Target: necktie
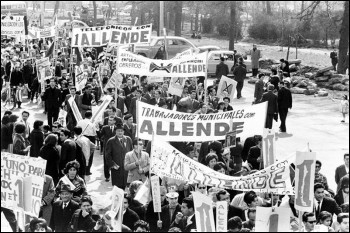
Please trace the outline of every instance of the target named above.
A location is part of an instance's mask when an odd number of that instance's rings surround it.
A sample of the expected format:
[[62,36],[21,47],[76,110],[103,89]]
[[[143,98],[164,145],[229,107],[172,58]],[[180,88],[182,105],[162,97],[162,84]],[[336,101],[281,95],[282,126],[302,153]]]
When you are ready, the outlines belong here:
[[123,139],[120,139],[120,142],[123,148],[125,149],[125,145],[124,144]]
[[110,127],[112,128],[110,128],[113,133],[113,126]]
[[67,207],[67,203],[64,203],[63,208],[64,211]]
[[318,202],[318,205],[316,213],[318,216],[320,212],[320,201],[316,201]]

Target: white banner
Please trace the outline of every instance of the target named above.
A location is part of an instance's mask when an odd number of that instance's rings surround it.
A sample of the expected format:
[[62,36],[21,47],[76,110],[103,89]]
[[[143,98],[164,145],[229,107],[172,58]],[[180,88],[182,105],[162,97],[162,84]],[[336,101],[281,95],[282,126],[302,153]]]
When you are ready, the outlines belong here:
[[264,167],[267,167],[275,163],[276,161],[276,139],[274,130],[272,129],[265,128],[263,133],[262,146],[263,159]]
[[256,207],[256,213],[255,228],[257,232],[290,232],[290,212],[291,212],[289,208],[277,207],[270,208],[262,207],[258,207],[260,206]]
[[113,186],[112,195],[112,201],[111,210],[114,215],[112,218],[112,225],[114,229],[118,232],[121,232],[122,228],[123,208],[124,194],[124,190],[121,189],[116,186]]
[[123,79],[123,76],[120,74],[115,71],[117,70],[115,70],[112,75],[108,82],[104,88],[104,91],[107,92],[107,89],[110,88],[116,88],[117,85],[118,89],[122,83]]
[[1,152],[1,207],[13,210],[24,210],[26,214],[33,216],[38,217],[41,205],[46,165],[46,160],[40,158],[36,158],[4,152]]
[[211,114],[197,114],[177,112],[161,108],[147,104],[148,103],[139,102],[139,107],[138,116],[139,123],[137,126],[140,138],[146,140],[152,140],[152,135],[165,137],[167,141],[184,141],[197,142],[217,140],[224,140],[227,132],[236,131],[237,137],[246,138],[252,135],[262,135],[265,124],[267,106],[267,102],[261,103],[256,105],[240,107],[235,105],[233,111]]
[[152,194],[153,202],[154,212],[157,213],[161,213],[161,199],[160,188],[159,177],[157,176],[152,176],[150,180],[151,180],[151,184]]
[[106,45],[109,43],[111,45],[125,45],[129,44],[150,43],[151,36],[152,32],[152,23],[147,25],[137,26],[122,26],[116,25],[106,26],[102,26],[83,28],[73,28],[72,39],[72,47],[98,47]]
[[120,55],[118,57],[118,72],[125,74],[130,74],[144,76],[174,77],[182,77],[205,76],[207,71],[206,52],[198,54],[191,56],[186,56],[181,59],[169,60],[158,60],[152,59],[138,55],[132,53],[127,51],[120,51]]
[[11,16],[7,16],[3,19],[1,19],[1,35],[15,36],[19,36],[24,35],[25,26],[24,23],[24,16],[19,16],[9,15]]
[[74,116],[77,122],[78,122],[82,120],[83,120],[83,119],[80,112],[78,107],[76,103],[73,98],[74,97],[70,97],[68,100],[68,102],[72,110]]
[[200,163],[196,162],[180,152],[169,144],[157,137],[153,140],[157,143],[152,143],[151,160],[151,164],[150,166],[151,172],[161,177],[168,177],[193,184],[198,183],[202,183],[207,186],[214,186],[220,188],[247,191],[253,190],[257,192],[273,192],[281,194],[290,194],[294,192],[290,181],[289,161],[285,160],[278,162],[269,167],[247,176],[241,177],[234,177],[225,175],[215,171]]
[[108,95],[106,95],[103,97],[104,99],[101,105],[99,106],[98,107],[97,111],[95,112],[90,121],[93,123],[102,115],[112,99],[114,98]]
[[181,77],[172,77],[170,82],[169,84],[169,88],[168,90],[169,94],[175,95],[181,97],[181,95],[182,95],[185,83],[185,78]]
[[225,76],[222,76],[220,80],[220,82],[218,86],[217,96],[220,98],[220,102],[221,100],[222,102],[224,97],[228,97],[230,98],[230,102],[233,102],[234,96],[236,89],[237,83],[236,81]]
[[36,39],[46,38],[50,37],[54,37],[55,35],[55,26],[50,26],[52,27],[47,27],[43,29],[35,27],[29,27],[28,30],[28,34],[31,38]]
[[216,202],[216,232],[227,232],[227,228],[228,214],[227,216],[228,210],[228,205],[226,201],[220,201]]
[[36,61],[36,66],[39,67],[43,67],[50,66],[50,64],[49,57],[47,57],[37,60]]
[[[208,196],[198,192],[192,192],[194,204],[195,213],[196,227],[196,231],[199,232],[215,232],[215,225],[213,211],[213,203],[212,198]],[[194,219],[191,220],[194,221]]]

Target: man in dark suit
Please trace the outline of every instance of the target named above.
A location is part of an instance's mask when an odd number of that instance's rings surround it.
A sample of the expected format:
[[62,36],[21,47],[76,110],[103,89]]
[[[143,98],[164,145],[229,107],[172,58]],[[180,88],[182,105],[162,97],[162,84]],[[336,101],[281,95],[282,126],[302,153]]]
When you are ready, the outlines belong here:
[[221,80],[222,75],[227,76],[229,73],[229,69],[227,65],[227,64],[223,63],[225,62],[225,58],[224,57],[220,57],[220,62],[216,67],[216,73],[217,83],[220,83],[220,78]]
[[248,153],[248,155],[247,159],[248,163],[252,165],[252,169],[260,170],[260,164],[262,161],[261,151],[262,143],[262,138],[258,138],[258,139],[256,142],[256,146],[251,147]]
[[243,64],[243,59],[241,58],[239,58],[239,62],[238,66],[235,67],[233,71],[234,77],[234,79],[237,83],[236,87],[237,93],[237,99],[239,99],[242,97],[241,92],[243,88],[244,82],[245,77],[246,79],[246,74],[247,72],[246,68]]
[[153,98],[154,94],[154,86],[150,84],[151,85],[148,85],[146,94],[143,96],[147,101],[148,105],[149,104],[151,99]]
[[267,128],[272,129],[273,121],[274,118],[277,122],[278,114],[278,105],[277,96],[273,93],[274,87],[271,83],[268,87],[268,92],[264,94],[263,95],[261,102],[268,102],[267,115],[266,119],[265,128]]
[[123,220],[122,224],[130,228],[131,229],[133,229],[136,222],[140,219],[136,212],[135,212],[129,208],[129,203],[130,203],[132,198],[131,197],[131,196],[126,194],[124,195],[123,208]]
[[349,153],[345,153],[344,156],[344,164],[337,167],[335,173],[335,180],[338,186],[337,191],[339,188],[339,183],[341,178],[347,174],[349,174]]
[[254,97],[254,104],[256,104],[260,103],[262,97],[264,92],[264,83],[263,79],[264,75],[265,74],[261,73],[258,75],[258,79],[255,84]]
[[45,101],[47,108],[48,126],[49,124],[51,128],[53,122],[57,121],[59,113],[60,101],[61,95],[61,91],[55,87],[56,84],[54,79],[52,77],[50,80],[50,87],[46,89],[44,93],[42,95],[42,100]]
[[136,109],[137,105],[136,101],[138,100],[142,102],[147,103],[147,99],[143,97],[142,96],[142,91],[140,90],[136,90],[136,96],[133,98],[132,99],[130,104],[129,113],[132,114],[133,118],[133,122],[136,123]]
[[194,203],[192,198],[183,198],[181,210],[182,213],[178,213],[174,221],[171,225],[170,228],[176,227],[180,228],[182,232],[191,232],[191,230],[196,229],[196,220],[195,216]]
[[[116,121],[115,117],[111,116],[109,116],[108,119],[108,125],[103,126],[101,130],[101,140],[103,141],[103,145],[106,145],[108,140],[116,135]],[[107,163],[105,151],[106,147],[104,147],[103,156],[104,154],[104,173],[106,180],[106,182],[109,182],[110,178],[110,173],[109,168]]]
[[160,94],[161,94],[160,89],[159,91],[158,89],[154,91],[154,98],[151,99],[149,103],[150,105],[154,105],[158,107],[161,107],[161,104],[166,102],[165,101],[162,97],[161,99]]
[[319,215],[322,211],[326,211],[329,212],[332,216],[335,214],[337,215],[342,212],[341,209],[333,198],[325,197],[325,192],[324,194],[325,189],[324,185],[320,183],[316,183],[314,186],[314,212],[317,219]]
[[124,135],[124,129],[122,124],[118,124],[116,127],[116,136],[112,137],[107,141],[105,151],[105,155],[107,162],[108,166],[111,170],[112,181],[112,185],[114,185],[124,190],[127,184],[127,180],[128,172],[124,168],[125,154],[133,150],[132,141],[130,137]]
[[91,112],[92,106],[96,106],[96,101],[95,103],[94,96],[91,94],[92,90],[92,86],[89,84],[87,84],[84,90],[84,92],[83,94],[79,96],[79,102],[78,106],[82,116],[84,119],[85,113],[85,112],[90,110]]
[[64,173],[64,169],[67,163],[76,159],[76,143],[75,141],[70,139],[71,133],[68,129],[62,129],[60,132],[60,138],[63,143],[62,142],[61,152],[61,156],[59,165],[59,169],[61,173],[61,177],[62,176],[66,173]]
[[72,96],[76,105],[77,106],[78,106],[79,100],[79,95],[76,94],[76,88],[75,86],[71,86],[70,89],[70,94],[66,96],[65,100],[62,105],[62,107],[66,106],[67,116],[66,118],[67,126],[66,126],[71,132],[77,124],[77,120],[76,120],[71,107],[68,101]]
[[179,194],[176,192],[171,192],[167,194],[166,195],[167,199],[169,203],[169,204],[162,207],[161,216],[161,220],[157,222],[158,229],[159,229],[163,232],[168,232],[170,228],[170,226],[175,220],[177,213],[181,212],[181,207],[178,203],[178,198]]
[[74,213],[78,208],[79,210],[79,204],[76,202],[72,200],[73,193],[69,186],[70,185],[63,184],[60,191],[60,196],[61,200],[54,202],[53,207],[50,224],[51,230],[57,232],[66,232],[68,231],[68,227]]
[[200,105],[199,101],[196,100],[196,96],[197,94],[195,90],[193,90],[190,96],[182,98],[178,103],[178,111],[184,112],[188,112],[190,110],[191,113],[193,113],[197,111],[200,107]]
[[132,92],[127,96],[126,96],[125,100],[125,104],[129,113],[130,113],[130,107],[132,99],[136,96],[136,93],[137,87],[133,86],[135,87],[132,87]]
[[120,109],[118,109],[113,106],[109,109],[108,110],[108,116],[105,117],[103,123],[103,125],[108,125],[109,117],[114,117],[116,122],[114,123],[117,124],[123,124],[123,121],[120,115],[118,115],[118,111],[116,111]]
[[124,92],[124,93],[126,97],[133,92],[133,86],[132,79],[128,79],[126,83],[126,87],[123,88]]
[[279,86],[280,88],[278,92],[278,109],[281,123],[280,127],[280,131],[282,132],[286,132],[286,120],[288,112],[289,111],[287,110],[292,108],[292,95],[290,90],[285,87],[285,83],[284,82],[280,82]]
[[[151,233],[152,232],[158,232],[162,230],[157,227],[158,218],[158,214],[154,211],[153,200],[151,200],[147,207],[147,209],[145,217],[145,221],[149,223]],[[167,190],[165,186],[160,186],[161,205],[161,207],[168,205],[168,201],[166,200],[166,196]]]
[[136,136],[136,130],[137,132],[136,124],[133,123],[133,116],[130,114],[129,114],[124,117],[125,124],[124,122],[124,135],[130,137],[133,142]]

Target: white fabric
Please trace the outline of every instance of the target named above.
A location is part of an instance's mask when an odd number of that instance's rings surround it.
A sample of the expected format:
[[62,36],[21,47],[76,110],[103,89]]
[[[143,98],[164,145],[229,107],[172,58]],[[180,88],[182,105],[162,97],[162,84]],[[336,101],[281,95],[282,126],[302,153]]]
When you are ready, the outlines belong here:
[[82,120],[77,123],[77,126],[80,126],[82,128],[83,132],[82,134],[85,136],[96,136],[96,130],[94,124],[91,123],[89,119],[84,119]]

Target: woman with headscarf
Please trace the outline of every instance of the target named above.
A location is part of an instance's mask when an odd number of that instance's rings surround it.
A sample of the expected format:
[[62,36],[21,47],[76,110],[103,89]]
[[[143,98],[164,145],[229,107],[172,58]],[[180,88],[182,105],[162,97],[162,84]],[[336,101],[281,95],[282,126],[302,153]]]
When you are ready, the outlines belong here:
[[10,118],[8,115],[4,115],[1,122],[1,151],[3,152],[7,152],[12,141],[12,135],[10,131],[9,130]]

